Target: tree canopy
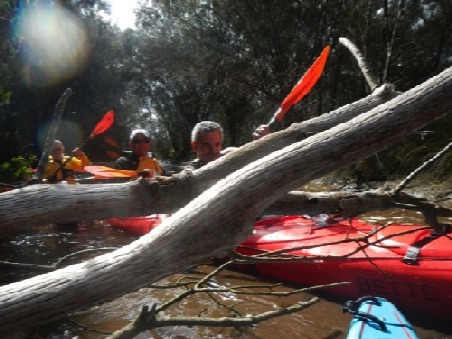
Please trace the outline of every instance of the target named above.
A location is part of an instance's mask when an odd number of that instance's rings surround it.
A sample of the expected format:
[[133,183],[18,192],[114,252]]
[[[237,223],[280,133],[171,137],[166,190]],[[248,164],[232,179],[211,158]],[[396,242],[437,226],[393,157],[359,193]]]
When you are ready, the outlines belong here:
[[[80,31],[82,43],[61,29],[63,20],[68,26],[68,18],[54,14],[51,20],[39,20],[33,35],[24,29],[32,19],[24,13],[38,7],[40,15],[59,7],[51,1],[0,1],[0,48],[2,56],[0,71],[0,140],[3,146],[0,156],[0,163],[23,153],[30,147],[37,151],[41,150],[52,112],[59,96],[69,87],[75,92],[69,102],[58,135],[69,149],[83,141],[106,111],[113,109],[117,116],[115,124],[108,134],[122,146],[131,127],[144,127],[150,129],[155,140],[154,149],[159,157],[185,159],[190,155],[190,129],[200,120],[215,120],[224,126],[227,145],[238,146],[250,140],[252,130],[269,118],[325,45],[331,45],[332,51],[322,77],[308,96],[287,115],[282,125],[307,120],[370,94],[371,89],[359,69],[355,59],[337,41],[343,35],[358,45],[369,65],[376,84],[393,83],[397,89],[403,91],[423,82],[450,65],[452,5],[443,1],[319,1],[284,0],[278,1],[166,1],[143,2],[137,14],[137,29],[122,31],[105,20],[99,12],[108,9],[107,1],[59,1],[61,8],[75,16],[74,26]],[[429,132],[415,134],[378,157],[366,160],[373,165],[355,164],[354,173],[372,178],[375,174],[368,171],[370,167],[379,169],[378,177],[409,171],[443,147],[448,140],[451,122],[450,117],[426,128]],[[104,142],[100,138],[86,145],[87,154],[96,161],[105,159]],[[59,68],[70,70],[66,73],[58,75]]]

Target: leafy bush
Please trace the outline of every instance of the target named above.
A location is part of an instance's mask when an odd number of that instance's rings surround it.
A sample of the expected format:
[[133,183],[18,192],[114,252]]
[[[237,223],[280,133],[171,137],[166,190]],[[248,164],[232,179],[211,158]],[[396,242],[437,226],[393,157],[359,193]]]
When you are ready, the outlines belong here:
[[28,176],[32,175],[31,164],[36,161],[36,155],[28,155],[26,156],[19,156],[11,158],[10,161],[5,162],[0,165],[0,177],[2,182],[13,183],[13,182],[22,181]]

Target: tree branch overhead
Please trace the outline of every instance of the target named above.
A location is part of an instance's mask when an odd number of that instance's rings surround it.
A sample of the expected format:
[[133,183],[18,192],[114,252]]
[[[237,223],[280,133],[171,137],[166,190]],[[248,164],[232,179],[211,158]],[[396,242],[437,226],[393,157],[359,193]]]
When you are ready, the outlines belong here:
[[[97,186],[90,188],[70,187],[61,185],[28,187],[0,195],[0,224],[11,227],[28,219],[20,215],[20,201],[54,203],[45,216],[39,217],[38,208],[29,203],[29,217],[36,218],[38,223],[74,220],[64,216],[66,212],[77,213],[90,204],[91,212],[87,215],[91,218],[145,214],[156,212],[158,208],[177,208],[206,187],[210,187],[163,222],[156,230],[125,247],[87,261],[0,288],[0,333],[12,333],[19,328],[26,329],[59,317],[63,314],[123,295],[132,289],[144,286],[215,255],[221,255],[235,246],[251,233],[256,216],[289,191],[320,177],[363,159],[393,144],[452,110],[452,67],[437,76],[389,101],[336,126],[307,137],[294,131],[299,125],[243,147],[237,152],[190,174],[188,180],[185,174],[177,175],[164,185],[159,185],[157,181],[140,180],[125,184],[113,184],[103,188]],[[252,148],[261,157],[264,145],[284,137],[295,138],[300,139],[248,164],[243,160],[243,154]],[[225,177],[212,186],[213,170],[216,166],[228,169],[218,170]],[[237,167],[227,168],[236,161],[243,161],[243,167],[234,172]],[[112,200],[112,204],[95,203],[101,196]],[[137,208],[132,205],[133,199],[142,199],[144,204]],[[171,200],[178,192],[183,198],[171,205]],[[123,277],[134,277],[126,282]],[[51,292],[48,286],[56,286]],[[187,179],[191,192],[187,190]],[[112,212],[111,207],[119,208]],[[90,279],[79,279],[86,276]]]

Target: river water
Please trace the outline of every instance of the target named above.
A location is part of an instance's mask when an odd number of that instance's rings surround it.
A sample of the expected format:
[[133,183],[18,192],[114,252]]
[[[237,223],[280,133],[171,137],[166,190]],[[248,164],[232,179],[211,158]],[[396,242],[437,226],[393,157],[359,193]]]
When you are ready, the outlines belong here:
[[[242,328],[213,327],[168,327],[142,333],[136,338],[172,338],[177,339],[194,338],[238,338],[242,339],[269,338],[345,338],[352,315],[342,312],[341,307],[344,300],[333,300],[322,297],[321,301],[301,312],[272,319],[256,325]],[[113,229],[103,221],[91,221],[67,226],[48,225],[32,228],[26,231],[4,237],[0,245],[0,260],[43,265],[53,264],[57,259],[77,251],[107,247],[118,247],[129,243],[137,238]],[[72,315],[60,321],[35,329],[30,338],[51,338],[55,339],[78,338],[96,339],[103,338],[126,325],[137,316],[144,305],[161,304],[185,290],[183,286],[170,289],[144,288],[102,305]],[[313,295],[305,293],[281,297],[254,295],[237,295],[230,293],[214,293],[210,295],[194,295],[164,312],[169,316],[203,316],[208,317],[231,316],[231,311],[225,307],[234,305],[241,314],[257,314],[310,299]],[[429,320],[407,315],[421,339],[441,339],[452,338],[452,324],[444,322]],[[216,277],[216,283],[227,286],[275,284],[276,283],[263,277],[227,270]],[[362,216],[369,221],[423,223],[418,213],[396,210]],[[3,269],[0,278],[2,284],[20,280],[31,275],[28,271]],[[194,278],[203,276],[216,267],[208,263],[193,268],[183,274]],[[283,285],[272,288],[275,292],[291,292],[301,286]],[[174,284],[184,275],[179,274],[160,281],[159,285]],[[74,263],[88,258],[77,258]],[[126,281],[134,277],[123,277]]]

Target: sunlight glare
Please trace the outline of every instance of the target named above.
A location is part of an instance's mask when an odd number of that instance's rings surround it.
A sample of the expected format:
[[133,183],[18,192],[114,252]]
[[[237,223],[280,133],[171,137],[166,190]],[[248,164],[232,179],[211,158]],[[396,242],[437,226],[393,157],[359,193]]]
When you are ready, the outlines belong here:
[[38,5],[23,9],[16,22],[16,33],[19,37],[21,46],[21,56],[24,61],[23,77],[30,86],[42,87],[58,83],[75,75],[82,69],[89,53],[86,33],[82,24],[75,15],[57,5]]
[[128,28],[132,29],[136,29],[135,22],[136,17],[134,11],[138,8],[138,4],[137,0],[109,0],[111,8],[111,12],[109,15],[105,15],[106,18],[111,20],[115,24],[122,30],[128,29]]

